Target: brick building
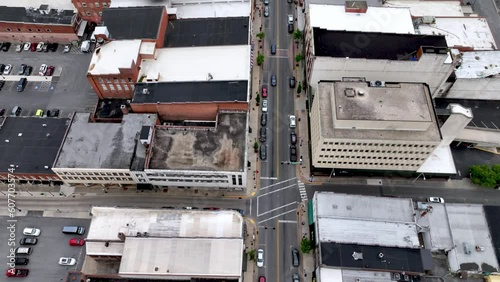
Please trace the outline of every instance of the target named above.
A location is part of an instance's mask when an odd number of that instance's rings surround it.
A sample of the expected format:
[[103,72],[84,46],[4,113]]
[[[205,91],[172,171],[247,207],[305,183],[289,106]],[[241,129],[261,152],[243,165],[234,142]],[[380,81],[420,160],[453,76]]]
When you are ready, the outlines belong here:
[[78,11],[78,13],[82,19],[91,22],[98,24],[101,22],[102,15],[104,9],[110,6],[111,1],[107,0],[71,0],[74,6]]
[[52,42],[67,43],[78,39],[76,31],[80,22],[77,14],[73,9],[69,9],[43,4],[36,7],[0,6],[0,41],[17,42]]

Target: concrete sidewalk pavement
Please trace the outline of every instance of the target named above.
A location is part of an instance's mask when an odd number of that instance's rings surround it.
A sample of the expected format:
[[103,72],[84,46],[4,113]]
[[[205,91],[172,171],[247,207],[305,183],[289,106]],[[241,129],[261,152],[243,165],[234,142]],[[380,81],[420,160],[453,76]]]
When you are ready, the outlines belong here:
[[[307,254],[300,252],[302,254],[301,269],[300,268],[301,281],[308,282],[313,282],[313,274],[315,270],[315,250],[313,249]],[[300,204],[298,208],[298,238],[299,242],[298,243],[299,247],[301,244],[301,240],[304,238],[311,240],[309,228],[308,224],[308,220],[307,205],[308,201]]]

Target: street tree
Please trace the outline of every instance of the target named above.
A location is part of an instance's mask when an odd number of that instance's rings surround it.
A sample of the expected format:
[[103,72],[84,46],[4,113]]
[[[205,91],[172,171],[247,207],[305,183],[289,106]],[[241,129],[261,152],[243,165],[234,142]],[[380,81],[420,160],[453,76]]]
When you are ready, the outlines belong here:
[[263,54],[259,52],[257,56],[257,65],[259,65],[259,66],[263,64],[265,59],[265,58]]
[[470,176],[473,183],[484,187],[493,188],[500,184],[500,163],[492,166],[485,164],[483,165],[477,165],[469,167]]
[[258,40],[262,40],[265,36],[265,33],[264,32],[260,32],[256,34],[256,37],[260,39]]
[[303,34],[301,33],[303,32],[298,29],[296,29],[293,33],[292,35],[294,40],[299,41],[302,37]]

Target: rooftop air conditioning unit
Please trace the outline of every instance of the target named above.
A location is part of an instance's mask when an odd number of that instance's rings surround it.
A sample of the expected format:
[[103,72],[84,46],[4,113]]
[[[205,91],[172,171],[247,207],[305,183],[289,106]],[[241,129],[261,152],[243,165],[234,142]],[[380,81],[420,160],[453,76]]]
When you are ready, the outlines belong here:
[[370,87],[385,87],[385,81],[370,81]]
[[142,91],[142,94],[146,95],[149,94],[149,90],[146,88],[145,87]]

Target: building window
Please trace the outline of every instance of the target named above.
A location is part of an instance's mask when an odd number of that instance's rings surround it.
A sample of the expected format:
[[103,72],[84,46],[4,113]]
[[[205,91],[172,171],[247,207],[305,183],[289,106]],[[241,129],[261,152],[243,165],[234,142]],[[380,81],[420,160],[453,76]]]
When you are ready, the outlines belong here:
[[86,13],[87,16],[91,16],[91,13],[90,12],[86,12]]
[[102,12],[98,12],[99,16],[102,16]]
[[125,91],[129,91],[129,89],[128,85],[125,85],[123,86]]
[[98,2],[95,2],[95,7],[97,8],[101,7],[100,6]]
[[50,29],[46,29],[46,32],[51,32],[51,30]]
[[103,83],[103,79],[100,77],[98,77],[98,81],[99,83]]
[[82,7],[87,7],[87,4],[84,2],[82,2]]
[[28,29],[29,32],[32,32],[32,29]]
[[37,29],[37,32],[41,32],[41,29]]
[[129,83],[132,83],[132,79],[131,78],[127,78]]
[[5,29],[10,32],[12,30],[9,28]]
[[118,91],[121,91],[122,89],[121,85],[119,84],[117,84],[116,87]]
[[108,89],[105,84],[101,84],[101,88],[105,91],[109,90]]
[[101,3],[103,4],[103,7],[107,7],[107,3],[105,2]]

